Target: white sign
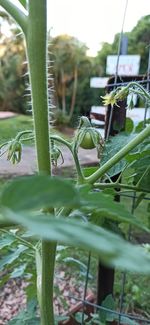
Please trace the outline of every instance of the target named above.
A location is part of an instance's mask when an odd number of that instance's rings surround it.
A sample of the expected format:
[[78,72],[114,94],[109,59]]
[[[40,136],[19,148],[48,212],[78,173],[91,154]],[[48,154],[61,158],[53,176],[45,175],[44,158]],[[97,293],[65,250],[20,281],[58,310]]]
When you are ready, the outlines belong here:
[[90,113],[95,113],[105,115],[106,113],[106,107],[104,106],[91,106],[91,110]]
[[109,78],[105,77],[94,77],[90,79],[90,87],[93,88],[105,88],[107,84]]
[[[139,71],[140,63],[140,55],[120,55],[119,58],[118,71],[118,75],[125,76],[133,76],[138,75]],[[110,75],[114,75],[116,72],[116,68],[118,57],[117,55],[109,55],[107,56],[106,73]]]

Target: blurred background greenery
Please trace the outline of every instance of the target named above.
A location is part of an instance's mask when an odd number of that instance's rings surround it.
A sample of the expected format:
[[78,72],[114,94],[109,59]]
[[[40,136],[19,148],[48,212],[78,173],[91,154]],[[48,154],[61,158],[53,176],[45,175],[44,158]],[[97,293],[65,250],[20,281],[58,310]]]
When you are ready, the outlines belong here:
[[[87,46],[74,37],[67,35],[62,35],[52,38],[49,32],[49,51],[50,69],[49,88],[55,88],[55,92],[51,92],[51,96],[50,101],[52,106],[56,106],[54,111],[56,124],[73,125],[79,115],[89,115],[90,109],[92,105],[102,105],[100,96],[104,94],[104,90],[90,88],[90,78],[95,77],[106,76],[106,59],[108,55],[117,53],[119,34],[116,34],[112,44],[107,43],[103,43],[101,50],[98,52],[96,57],[91,57],[87,56]],[[30,114],[31,107],[30,100],[30,92],[28,84],[28,79],[24,40],[17,27],[8,15],[4,12],[0,12],[0,36],[1,40],[0,45],[0,85],[0,111],[12,111],[21,114]],[[147,69],[148,55],[149,50],[148,45],[150,37],[150,14],[140,19],[131,32],[125,33],[128,38],[128,54],[139,54],[141,57],[140,74],[146,74]],[[2,23],[6,23],[9,27],[9,33],[4,34],[1,29]]]

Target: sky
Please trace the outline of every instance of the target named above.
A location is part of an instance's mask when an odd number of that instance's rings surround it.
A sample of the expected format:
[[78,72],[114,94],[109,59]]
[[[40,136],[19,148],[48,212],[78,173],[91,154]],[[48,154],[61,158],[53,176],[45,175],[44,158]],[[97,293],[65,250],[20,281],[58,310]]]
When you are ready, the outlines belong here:
[[[48,0],[48,27],[51,28],[51,36],[54,36],[62,34],[68,34],[76,37],[87,45],[89,49],[88,54],[94,56],[101,47],[103,42],[113,43],[114,35],[121,30],[122,23],[125,6],[127,0],[59,0]],[[143,16],[150,14],[150,0],[128,0],[128,4],[125,21],[124,27],[124,31],[131,31],[134,26],[136,25],[138,20]]]

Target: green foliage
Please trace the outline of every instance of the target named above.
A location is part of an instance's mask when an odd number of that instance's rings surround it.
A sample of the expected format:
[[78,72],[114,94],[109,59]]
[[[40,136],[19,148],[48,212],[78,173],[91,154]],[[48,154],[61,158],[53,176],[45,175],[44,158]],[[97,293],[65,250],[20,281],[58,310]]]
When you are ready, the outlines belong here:
[[126,35],[129,37],[129,51],[128,49],[129,54],[140,54],[141,56],[140,74],[141,73],[145,74],[145,72],[147,69],[148,53],[149,51],[148,47],[150,36],[150,31],[149,33],[150,27],[150,15],[148,15],[146,16],[141,18],[131,32]]
[[[139,275],[138,278],[136,274],[127,273],[126,276],[125,294],[124,297],[124,310],[127,310],[132,311],[132,310],[136,311],[144,316],[144,311],[146,317],[146,313],[150,314],[150,307],[147,303],[150,299],[150,293],[149,289],[150,283],[150,278],[149,276],[145,276]],[[116,275],[115,292],[117,298],[120,294],[120,283],[122,278],[122,274],[121,273],[116,271]]]
[[1,270],[5,271],[7,268],[7,270],[6,274],[2,277],[1,276],[0,282],[1,286],[5,284],[9,279],[13,278],[17,278],[19,277],[24,278],[24,280],[30,281],[30,290],[32,287],[33,293],[34,291],[33,286],[35,274],[35,263],[33,262],[34,252],[34,247],[30,242],[30,240],[28,236],[28,241],[26,241],[25,234],[24,232],[17,228],[12,228],[14,229],[6,230],[2,230],[0,231],[1,235],[1,247],[0,245],[1,257],[0,266]]
[[[1,198],[1,202],[3,209],[3,215],[16,222],[20,222],[24,226],[31,230],[36,235],[40,237],[54,241],[54,240],[71,245],[85,247],[94,252],[98,253],[101,258],[105,263],[121,267],[128,268],[135,271],[141,270],[139,262],[143,260],[143,267],[142,271],[149,271],[149,263],[150,261],[142,251],[142,250],[130,245],[117,236],[99,227],[94,226],[94,225],[73,220],[69,220],[62,218],[53,218],[52,214],[45,215],[38,211],[37,212],[33,211],[42,207],[51,207],[58,207],[63,206],[71,209],[77,207],[83,206],[83,210],[87,209],[87,211],[91,210],[95,207],[100,209],[110,216],[115,219],[119,215],[120,220],[125,220],[134,223],[135,218],[129,219],[128,216],[129,214],[122,208],[118,215],[118,208],[117,203],[113,202],[112,199],[102,193],[87,193],[84,188],[78,192],[73,185],[73,184],[68,181],[63,181],[56,178],[51,178],[44,176],[38,176],[36,177],[30,177],[22,180],[18,179],[8,185],[4,191]],[[17,199],[19,194],[20,195],[19,206]],[[58,195],[58,190],[61,193]],[[125,254],[128,250],[128,255]]]
[[24,247],[26,246],[20,245],[17,250],[16,250],[5,257],[2,258],[0,263],[0,267],[2,270],[5,266],[6,268],[6,264],[8,266],[14,262],[15,260],[19,258],[20,254],[21,254],[28,248]]
[[[2,193],[1,198],[1,205],[15,212],[20,211],[37,211],[39,215],[38,210],[44,208],[51,212],[51,208],[59,208],[63,207],[71,209],[79,209],[87,215],[92,212],[93,218],[93,210],[95,209],[98,213],[99,218],[104,217],[110,219],[133,224],[141,228],[146,229],[143,224],[136,220],[137,219],[125,209],[123,205],[114,201],[112,197],[108,195],[101,192],[89,192],[89,186],[82,186],[78,191],[72,182],[68,180],[63,180],[60,178],[52,178],[45,176],[35,176],[33,177],[29,177],[19,178],[14,180],[6,185]],[[17,201],[18,196],[20,197],[19,202]],[[109,207],[107,206],[109,201]],[[121,209],[121,212],[118,210]]]
[[25,88],[27,88],[26,84],[28,80],[27,77],[22,76],[26,74],[27,70],[25,63],[23,64],[26,59],[25,54],[24,43],[22,35],[19,34],[19,30],[11,19],[10,17],[8,21],[7,15],[5,16],[0,13],[1,18],[1,25],[6,19],[9,23],[10,36],[2,35],[2,41],[0,45],[0,49],[1,53],[0,57],[1,59],[0,82],[1,86],[0,91],[0,111],[11,111],[23,114],[27,112],[27,97],[24,97],[25,93]]
[[0,131],[1,129],[0,136],[0,145],[3,143],[15,138],[16,134],[21,131],[26,130],[32,130],[33,126],[32,118],[29,116],[24,115],[20,115],[12,118],[0,120]]
[[[78,206],[79,204],[78,192],[72,183],[66,180],[63,180],[56,177],[52,178],[45,176],[35,176],[33,177],[24,177],[21,182],[21,178],[16,179],[12,182],[10,182],[6,188],[5,194],[1,197],[1,204],[9,208],[15,211],[35,210],[43,208],[52,208],[50,207],[60,208],[64,206],[72,208]],[[18,194],[20,198],[17,203]]]
[[27,309],[22,311],[7,324],[12,325],[21,325],[19,324],[28,325],[40,325],[40,320],[38,316],[36,315],[37,311],[37,302],[36,300],[32,300],[28,303],[27,308]]
[[[103,152],[102,159],[100,160],[100,164],[101,166],[114,156],[114,154],[115,154],[134,138],[136,134],[132,134],[123,133],[123,132],[118,135],[114,137],[110,137],[108,141],[105,144],[105,146]],[[125,159],[122,159],[122,160],[111,168],[108,172],[109,176],[111,177],[120,173],[121,172],[122,172],[126,165],[127,164]]]
[[[148,48],[150,36],[150,15],[146,15],[148,16],[143,17],[138,21],[137,25],[133,28],[131,32],[125,33],[125,34],[128,38],[128,54],[139,54],[141,57],[140,73],[144,75],[147,70],[147,66],[148,58],[149,46]],[[117,54],[119,37],[119,32],[117,35],[116,33],[114,40],[112,44],[106,43],[104,43],[101,50],[99,51],[95,61],[96,61],[97,70],[98,69],[102,69],[102,74],[105,75],[106,71],[106,61],[107,55],[110,55]]]
[[108,295],[104,300],[101,305],[102,308],[97,313],[93,314],[91,314],[91,320],[87,322],[85,322],[85,324],[90,325],[94,324],[98,324],[100,325],[104,324],[104,325],[109,323],[110,324],[114,322],[114,321],[118,322],[118,320],[120,324],[133,325],[138,325],[138,323],[130,318],[131,317],[121,316],[119,318],[119,313],[118,315],[115,311],[116,305],[112,295]]
[[105,324],[107,322],[105,321],[113,322],[111,321],[115,320],[115,315],[112,313],[108,311],[108,313],[105,309],[105,308],[108,309],[113,310],[111,311],[115,310],[116,306],[115,307],[115,302],[112,296],[113,295],[108,295],[102,303],[102,307],[104,307],[104,309],[101,309],[99,312],[99,317],[101,321],[101,322]]
[[[62,117],[68,115],[68,121],[65,118],[65,122],[69,122],[72,118],[72,114],[75,114],[75,116],[83,114],[83,110],[85,111],[90,110],[91,101],[90,96],[88,93],[90,91],[89,86],[89,79],[92,72],[92,66],[90,58],[87,57],[86,54],[87,47],[77,39],[68,35],[60,35],[50,40],[51,42],[49,47],[51,53],[50,58],[54,63],[53,69],[55,89],[56,89],[56,95],[55,102],[57,109],[62,110]],[[58,124],[57,120],[59,116],[56,115],[56,121]],[[87,100],[86,96],[88,96],[88,100]],[[54,112],[55,115],[55,109]]]
[[[145,192],[149,192],[148,182],[149,172],[148,160],[149,154],[149,144],[146,137],[150,135],[150,126],[137,135],[136,139],[130,141],[136,134],[122,135],[117,140],[113,139],[105,146],[102,165],[98,170],[88,177],[84,177],[78,155],[78,147],[75,141],[66,142],[58,137],[53,140],[66,144],[74,158],[77,174],[77,183],[49,176],[51,167],[51,159],[49,141],[48,103],[47,74],[47,53],[46,40],[47,36],[46,21],[46,0],[33,0],[28,2],[29,15],[25,16],[24,9],[19,9],[7,0],[0,0],[3,5],[20,25],[24,32],[27,46],[27,51],[29,62],[31,87],[32,91],[32,105],[34,120],[34,129],[38,166],[38,176],[16,179],[5,187],[1,196],[1,218],[3,238],[2,245],[3,256],[1,260],[1,268],[15,266],[10,276],[22,275],[28,271],[29,261],[27,255],[33,257],[33,251],[36,252],[37,261],[36,265],[37,277],[37,293],[39,300],[41,323],[46,325],[50,322],[54,325],[53,300],[53,281],[56,250],[56,245],[58,241],[63,244],[86,249],[99,257],[104,264],[130,271],[150,273],[150,258],[148,248],[132,245],[125,241],[118,235],[113,233],[113,224],[127,223],[128,226],[133,225],[148,231],[146,227],[133,216],[121,205],[113,201],[112,195],[101,192],[97,188],[116,187],[123,187],[141,192],[136,205],[140,204]],[[55,39],[51,48],[55,56],[56,65],[54,70],[57,93],[56,104],[71,119],[74,112],[79,82],[79,76],[91,76],[91,60],[86,58],[86,47],[73,37],[61,36]],[[2,81],[7,80],[12,92],[14,83],[20,95],[19,86],[13,78],[10,72],[10,68],[17,67],[17,56],[20,49],[20,42],[15,44],[15,49],[13,48],[8,53],[12,67],[4,69],[1,77]],[[113,183],[109,177],[118,173],[123,173],[124,167],[128,162],[134,171],[128,184]],[[37,323],[36,315],[32,316],[36,305],[31,304],[28,312],[20,316],[19,323],[25,321],[32,324]],[[28,229],[32,233],[24,238],[21,230],[6,230],[8,221]],[[124,89],[133,88],[135,92],[150,100],[150,95],[146,90],[134,82]],[[111,232],[101,227],[101,219],[111,219],[112,224]],[[28,297],[35,296],[35,270],[31,272],[34,288],[28,290]],[[6,98],[7,88],[3,99],[5,82],[3,82],[3,90],[0,96],[4,109],[8,104]],[[111,104],[116,104],[122,89],[111,98]],[[120,160],[121,166],[117,164],[111,175],[105,175],[106,171],[115,165]],[[112,307],[113,303],[112,298],[108,297],[104,303]],[[13,242],[5,237],[6,233],[10,238],[10,233],[15,237]],[[108,315],[102,314],[103,322],[107,321]],[[50,74],[50,87],[53,87],[53,82]],[[133,131],[133,126],[128,124],[128,129]],[[24,49],[21,45],[22,60],[24,53]],[[3,56],[3,64],[7,67],[7,63]],[[115,51],[115,41],[111,48]],[[138,25],[138,37],[141,30]],[[70,101],[67,107],[67,95]],[[106,95],[105,102],[109,99]],[[11,242],[11,248],[7,245]],[[106,176],[108,181],[105,185]],[[121,157],[125,159],[122,163]],[[36,245],[32,243],[35,239]],[[129,321],[124,318],[125,323]],[[18,75],[22,73],[22,68]]]
[[127,133],[131,133],[134,129],[134,123],[132,119],[130,118],[126,118],[126,121],[125,130]]

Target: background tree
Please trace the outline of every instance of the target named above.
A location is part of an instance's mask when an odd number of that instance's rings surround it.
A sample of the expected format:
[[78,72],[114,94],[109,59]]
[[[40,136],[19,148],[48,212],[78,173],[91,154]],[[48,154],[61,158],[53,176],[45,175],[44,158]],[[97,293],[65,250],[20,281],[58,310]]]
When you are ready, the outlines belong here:
[[[8,15],[4,12],[0,12],[0,40],[1,38],[0,45],[0,85],[1,83],[0,92],[0,110],[3,111],[7,111],[7,110],[21,113],[25,113],[27,109],[27,101],[23,97],[25,93],[26,82],[26,78],[22,76],[26,73],[26,65],[24,64],[25,60],[25,54],[24,43],[23,38],[15,24]],[[6,32],[3,31],[2,27],[4,24]]]
[[[66,35],[61,35],[56,37],[51,40],[50,51],[54,54],[50,56],[52,61],[54,61],[53,66],[53,71],[54,79],[56,94],[56,107],[62,111],[63,113],[68,115],[68,122],[72,119],[73,114],[75,115],[81,112],[83,105],[83,99],[85,92],[85,88],[89,87],[89,77],[92,71],[92,63],[90,58],[86,56],[87,47],[77,39],[73,37]],[[82,101],[82,107],[78,108],[79,102],[81,106],[81,104]]]
[[[138,54],[141,56],[140,73],[141,74],[145,74],[147,70],[148,54],[149,50],[150,36],[150,15],[146,15],[148,16],[143,17],[138,21],[137,25],[133,28],[131,32],[125,33],[126,36],[127,34],[128,40],[128,54]],[[99,68],[100,75],[105,75],[106,73],[106,63],[107,55],[110,55],[117,54],[118,48],[119,34],[120,33],[116,34],[114,40],[112,44],[106,43],[104,43],[95,60],[95,64],[97,68],[97,71]]]
[[129,37],[128,48],[128,53],[131,54],[139,54],[141,57],[140,72],[141,74],[145,74],[147,71],[148,60],[150,41],[150,15],[147,15],[139,20],[137,24],[130,33],[127,33],[128,39]]

